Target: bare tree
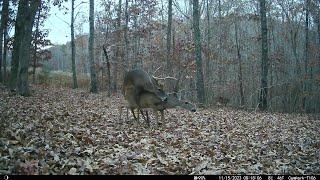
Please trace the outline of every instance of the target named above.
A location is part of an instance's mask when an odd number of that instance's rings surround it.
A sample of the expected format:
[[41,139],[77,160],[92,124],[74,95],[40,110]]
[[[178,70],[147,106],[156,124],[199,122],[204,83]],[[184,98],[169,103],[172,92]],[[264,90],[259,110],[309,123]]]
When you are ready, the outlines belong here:
[[[305,18],[305,44],[304,65],[305,77],[307,78],[304,82],[304,90],[305,94],[309,94],[308,93],[310,87],[309,82],[311,77],[308,69],[309,57],[309,0],[305,0],[305,9],[306,13]],[[303,98],[303,106],[306,113],[308,110],[308,104],[306,95],[304,95]]]
[[234,22],[235,30],[235,34],[236,48],[237,54],[238,68],[238,72],[239,88],[240,100],[240,104],[243,108],[245,102],[244,95],[243,83],[242,68],[242,64],[240,48],[239,31],[239,26],[237,21],[239,20],[235,19],[235,24]]
[[193,0],[193,30],[195,49],[196,70],[196,80],[197,92],[197,96],[199,103],[204,104],[205,100],[204,95],[205,94],[204,89],[203,73],[202,66],[201,47],[201,38],[199,24],[200,19],[199,8],[199,0]]
[[[0,82],[5,81],[6,77],[6,54],[7,53],[2,53],[2,46],[5,52],[6,52],[6,44],[5,42],[3,47],[3,39],[5,39],[4,43],[5,41],[6,43],[7,28],[8,24],[9,8],[9,0],[4,0],[2,6],[1,18],[0,31]],[[4,70],[4,74],[2,77],[2,60],[3,62]]]
[[75,11],[74,2],[76,0],[71,0],[71,26],[70,24],[71,30],[71,53],[72,69],[73,84],[73,88],[75,89],[78,88],[77,78],[76,74],[76,70],[75,55],[76,50],[75,47],[75,43],[74,26],[74,19],[75,21],[74,14],[74,9]]
[[171,41],[172,37],[171,39],[172,29],[172,0],[168,0],[168,12],[167,29],[167,56],[166,54],[167,58],[166,57],[167,61],[167,73],[170,74],[171,72],[171,59],[172,61],[171,56]]
[[38,10],[36,21],[36,26],[35,35],[34,39],[35,39],[33,55],[34,61],[33,59],[33,64],[32,79],[33,83],[35,83],[35,75],[37,60],[37,48],[38,50],[37,43],[38,45],[37,40],[37,39],[39,36],[39,28],[41,13],[41,7],[39,7]]
[[261,32],[261,38],[262,36],[261,43],[261,53],[262,51],[261,58],[261,85],[259,102],[259,106],[260,110],[264,110],[263,111],[267,109],[267,103],[268,87],[267,83],[268,69],[268,38],[267,40],[268,35],[267,24],[266,11],[265,0],[260,0],[260,4]]
[[89,51],[89,57],[88,57],[90,65],[90,71],[91,83],[90,92],[95,93],[97,93],[98,89],[97,88],[97,81],[94,59],[94,0],[90,0],[89,18],[89,43],[88,47]]
[[128,70],[129,64],[128,66],[129,60],[129,41],[128,37],[129,19],[128,6],[129,0],[125,0],[125,27],[124,32],[125,48],[125,60],[124,58],[125,63],[124,64],[126,65],[125,69]]
[[[211,10],[210,6],[212,5],[212,1],[206,0],[206,22],[207,26],[206,49],[206,53],[205,70],[205,74],[206,84],[208,87],[209,83],[209,79],[211,79],[209,73],[211,69],[210,65],[211,57],[211,27],[210,10]],[[206,103],[209,103],[209,92],[210,91],[206,90]],[[215,96],[214,95],[213,91],[211,91],[210,94],[211,97]]]
[[116,56],[117,61],[118,62],[114,63],[114,72],[113,77],[114,75],[113,90],[116,92],[118,88],[117,84],[118,80],[118,74],[120,69],[119,68],[120,64],[122,64],[121,53],[121,47],[120,47],[122,43],[121,42],[121,22],[122,4],[122,0],[119,0],[118,4],[117,17],[116,27],[117,29],[117,36],[116,53],[115,57]]

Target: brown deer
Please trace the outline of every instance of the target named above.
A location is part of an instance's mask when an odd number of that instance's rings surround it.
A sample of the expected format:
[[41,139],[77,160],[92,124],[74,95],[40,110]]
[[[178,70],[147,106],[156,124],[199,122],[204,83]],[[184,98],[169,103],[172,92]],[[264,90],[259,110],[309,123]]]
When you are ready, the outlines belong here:
[[[149,126],[150,126],[150,123],[148,114],[146,111],[146,118],[144,115],[142,109],[149,108],[153,109],[156,119],[157,123],[159,123],[158,119],[158,113],[160,110],[161,116],[161,122],[165,121],[164,120],[164,110],[173,108],[178,107],[179,107],[195,112],[196,110],[195,106],[192,103],[178,99],[174,93],[168,94],[167,99],[167,101],[160,101],[162,100],[155,95],[155,94],[147,92],[145,92],[140,95],[140,97],[138,101],[139,107],[137,106],[133,106],[129,104],[129,107],[136,109],[138,109],[138,119],[139,117],[139,113],[141,113]],[[120,117],[121,119],[122,109],[121,107],[120,113]],[[134,114],[134,110],[130,111]],[[127,120],[128,118],[128,110],[127,112]]]
[[129,107],[128,107],[131,111],[135,119],[137,119],[137,118],[134,113],[134,109],[136,108],[140,111],[140,106],[138,102],[142,93],[150,93],[152,94],[160,100],[160,102],[164,102],[167,101],[167,96],[165,92],[163,91],[162,87],[158,82],[155,77],[151,76],[144,71],[140,69],[136,69],[126,72],[124,79],[122,90],[123,94],[129,105]]

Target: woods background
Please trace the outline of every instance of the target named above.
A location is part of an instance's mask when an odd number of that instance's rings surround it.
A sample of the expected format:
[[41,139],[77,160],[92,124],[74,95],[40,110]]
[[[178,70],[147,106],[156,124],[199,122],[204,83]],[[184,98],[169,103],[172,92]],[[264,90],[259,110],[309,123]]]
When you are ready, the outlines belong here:
[[[203,79],[205,105],[214,105],[218,102],[231,106],[254,110],[260,105],[262,89],[261,82],[264,77],[267,81],[267,110],[285,112],[320,112],[320,50],[320,0],[286,0],[266,1],[265,7],[267,28],[266,32],[261,33],[261,10],[260,6],[263,1],[247,0],[240,1],[236,0],[203,0],[199,2],[199,16],[195,17],[193,1],[159,0],[121,0],[117,1],[101,0],[96,2],[100,8],[95,10],[94,21],[94,60],[93,67],[97,76],[97,83],[99,91],[107,91],[111,93],[120,92],[123,75],[126,69],[137,68],[143,68],[151,74],[161,77],[175,77],[179,81],[171,81],[166,84],[166,92],[178,91],[180,96],[188,98],[196,103],[199,98],[197,85],[198,79],[197,72],[202,71]],[[88,34],[84,32],[84,25],[87,21],[87,17],[81,11],[80,4],[85,2],[76,2],[71,9],[65,8],[75,1],[62,2],[56,1],[42,1],[40,7],[35,16],[35,22],[33,26],[32,55],[30,62],[30,77],[34,74],[32,82],[58,86],[90,88],[90,64],[88,60]],[[43,26],[43,22],[47,18],[51,4],[60,6],[61,10],[71,14],[71,22],[67,21],[62,23],[69,23],[74,38],[74,58],[72,58],[72,42],[62,45],[55,45],[46,50],[42,49],[51,43],[46,38],[48,31]],[[2,82],[8,82],[10,78],[13,30],[18,4],[14,1],[10,1],[8,17],[5,16],[6,10],[4,3],[9,1],[4,0],[1,7],[2,11],[1,31],[4,35],[1,41],[4,47],[2,51],[1,78]],[[196,30],[193,23],[198,17],[199,23],[201,54],[195,55],[196,46],[194,39]],[[263,35],[266,35],[267,44],[266,71],[262,71],[262,47]],[[201,67],[197,66],[199,55],[202,63]],[[7,27],[5,21],[8,18]],[[38,71],[35,67],[41,67]]]

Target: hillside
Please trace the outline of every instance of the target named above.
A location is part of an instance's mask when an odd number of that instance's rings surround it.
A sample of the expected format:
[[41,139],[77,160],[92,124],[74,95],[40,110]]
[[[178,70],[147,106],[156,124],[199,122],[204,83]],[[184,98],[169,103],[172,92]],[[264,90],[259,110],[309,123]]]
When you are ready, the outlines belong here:
[[152,121],[151,129],[147,127],[145,122],[134,122],[131,116],[129,121],[119,120],[119,108],[123,103],[123,98],[120,94],[107,98],[106,93],[92,94],[82,90],[48,88],[43,86],[32,86],[33,92],[33,97],[24,97],[10,94],[4,87],[0,87],[1,136],[0,141],[0,174],[320,174],[320,136],[320,118],[305,115],[289,114],[280,114],[249,112],[224,108],[200,109],[195,113],[188,112],[182,109],[169,110],[165,115],[166,119],[161,125],[157,125]]

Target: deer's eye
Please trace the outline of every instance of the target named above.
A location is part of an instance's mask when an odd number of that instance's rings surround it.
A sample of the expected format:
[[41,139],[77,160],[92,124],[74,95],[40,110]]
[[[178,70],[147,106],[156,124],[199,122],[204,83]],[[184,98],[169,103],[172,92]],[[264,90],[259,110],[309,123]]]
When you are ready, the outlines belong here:
[[188,104],[188,102],[185,102],[185,104]]

